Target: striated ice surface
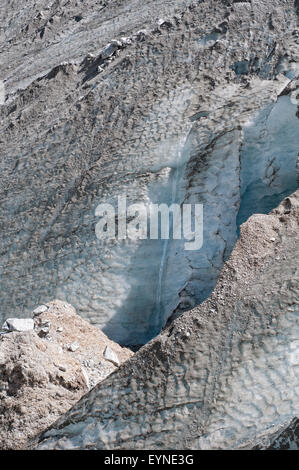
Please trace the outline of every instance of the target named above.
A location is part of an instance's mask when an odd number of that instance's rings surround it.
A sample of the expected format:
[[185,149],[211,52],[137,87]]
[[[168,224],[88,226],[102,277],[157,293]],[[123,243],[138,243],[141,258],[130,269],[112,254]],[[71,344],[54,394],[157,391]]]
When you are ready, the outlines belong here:
[[[292,420],[299,412],[298,378],[299,364],[299,310],[297,305],[293,304],[283,315],[273,322],[272,327],[276,329],[273,334],[260,339],[258,346],[248,339],[234,348],[234,363],[228,374],[221,377],[221,385],[223,392],[219,394],[213,405],[214,411],[211,415],[206,431],[207,437],[201,437],[198,442],[198,449],[238,448],[246,446],[262,432],[265,434],[281,424]],[[228,336],[233,334],[239,320],[234,317]],[[242,316],[245,311],[242,307]]]
[[[16,1],[1,5],[0,49],[1,59],[0,79],[5,85],[6,102],[0,106],[1,147],[0,212],[1,299],[0,319],[28,316],[36,305],[58,298],[74,304],[79,314],[101,328],[113,339],[124,344],[143,344],[156,335],[167,322],[203,301],[213,289],[219,274],[237,239],[238,226],[254,212],[266,212],[295,188],[295,150],[298,143],[298,128],[295,105],[289,102],[291,80],[298,67],[297,17],[293,1],[228,2],[172,0],[155,2],[154,12],[152,1],[102,2],[84,1],[84,7],[74,0],[62,3],[30,0],[25,10]],[[203,203],[204,237],[202,249],[197,252],[185,251],[183,240],[125,240],[120,242],[100,243],[95,234],[96,208],[101,202],[117,205],[118,196],[125,196],[129,203]]]

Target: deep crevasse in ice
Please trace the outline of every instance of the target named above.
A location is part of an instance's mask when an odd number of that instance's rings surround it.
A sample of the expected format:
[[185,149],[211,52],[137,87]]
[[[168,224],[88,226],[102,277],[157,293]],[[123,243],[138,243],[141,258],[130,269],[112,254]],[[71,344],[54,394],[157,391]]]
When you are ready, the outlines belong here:
[[[123,344],[143,344],[157,334],[169,319],[202,302],[214,288],[221,269],[236,242],[238,222],[256,211],[257,203],[267,211],[275,206],[283,196],[294,189],[296,160],[298,145],[298,123],[295,106],[288,96],[281,96],[276,104],[266,105],[272,101],[273,83],[257,81],[253,86],[258,103],[254,103],[254,96],[251,90],[244,99],[244,90],[235,85],[215,92],[210,101],[215,103],[215,109],[202,114],[199,123],[187,113],[195,92],[189,87],[175,89],[163,101],[154,102],[139,126],[141,146],[132,156],[132,145],[122,149],[122,159],[108,161],[100,183],[100,197],[95,201],[83,200],[73,206],[70,219],[61,219],[62,229],[72,228],[75,219],[78,223],[78,231],[73,239],[70,252],[59,258],[59,263],[42,263],[37,267],[31,288],[34,302],[45,302],[48,298],[60,298],[73,304],[81,315],[100,327],[113,339]],[[93,221],[96,206],[102,202],[110,202],[116,206],[118,195],[127,195],[128,202],[161,203],[202,203],[204,207],[204,243],[200,252],[184,251],[185,240],[129,240],[100,244],[88,221]],[[51,276],[52,284],[38,283],[42,276]],[[261,111],[249,112],[245,100],[251,100],[250,109],[257,109],[261,100]],[[227,102],[233,100],[235,109],[229,108],[232,118],[227,113]],[[248,117],[238,125],[240,110]],[[255,187],[262,187],[258,193]],[[257,146],[251,145],[256,140]],[[43,289],[47,289],[46,297]]]
[[[103,262],[106,266],[100,275],[96,275],[96,291],[91,294],[91,304],[97,313],[96,322],[109,336],[123,344],[143,344],[159,333],[169,318],[173,318],[205,300],[214,288],[223,264],[228,257],[237,239],[238,226],[255,212],[268,212],[296,188],[296,162],[299,145],[299,122],[296,116],[296,107],[287,96],[281,96],[277,102],[256,113],[242,129],[236,127],[216,137],[204,151],[197,152],[199,137],[190,132],[190,123],[181,122],[179,129],[180,137],[174,137],[149,150],[147,171],[153,176],[144,183],[136,182],[128,187],[120,185],[118,194],[110,194],[108,201],[116,201],[119,194],[127,194],[128,202],[163,203],[202,203],[204,208],[204,242],[201,251],[184,251],[185,240],[146,240],[117,242],[103,249]],[[172,100],[177,106],[173,112],[175,116],[180,115],[179,104],[184,102],[189,93],[186,89]],[[161,119],[164,110],[158,109],[154,116],[155,121]]]
[[[154,160],[155,179],[148,183],[142,196],[147,203],[202,203],[204,207],[204,243],[201,251],[184,251],[185,240],[142,240],[136,243],[128,241],[116,245],[109,255],[110,259],[104,279],[99,281],[102,286],[100,308],[105,316],[104,323],[100,324],[106,333],[121,342],[128,344],[142,344],[157,334],[169,319],[202,302],[213,290],[220,272],[237,239],[238,226],[255,212],[268,212],[296,188],[296,162],[299,145],[299,122],[296,116],[296,107],[287,96],[281,96],[277,102],[256,113],[242,129],[235,128],[219,136],[203,152],[197,153],[198,142],[186,124],[182,137],[161,144],[156,151]],[[130,327],[136,317],[136,328]],[[129,197],[134,198],[132,189]]]
[[[178,254],[169,262],[168,281],[165,290],[169,294],[166,308],[168,315],[174,311],[172,318],[206,299],[215,286],[221,269],[230,254],[237,239],[240,224],[244,223],[253,213],[267,213],[278,205],[282,199],[293,192],[297,188],[296,173],[296,165],[299,147],[299,121],[296,115],[297,107],[288,96],[281,96],[277,101],[254,115],[241,130],[235,130],[220,136],[204,154],[195,155],[194,160],[189,162],[188,187],[186,191],[186,200],[193,203],[200,201],[204,204],[204,243],[200,252],[181,252],[181,258],[176,258]],[[177,270],[182,263],[187,263],[190,268],[189,278],[185,282],[185,286],[179,293],[180,300],[171,290]],[[178,302],[175,308],[174,302]]]

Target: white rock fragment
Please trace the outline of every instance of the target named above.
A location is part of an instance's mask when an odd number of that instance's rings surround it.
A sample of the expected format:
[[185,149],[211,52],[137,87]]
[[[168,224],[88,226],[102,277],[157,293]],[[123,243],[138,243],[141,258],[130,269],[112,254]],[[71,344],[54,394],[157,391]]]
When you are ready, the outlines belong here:
[[30,331],[34,329],[34,320],[32,319],[28,319],[8,318],[4,323],[2,327],[2,330],[11,331],[17,331],[21,332],[26,331]]
[[120,41],[121,46],[126,45],[128,45],[132,44],[132,39],[128,37],[122,37],[121,36]]
[[120,363],[120,362],[116,353],[108,346],[106,346],[104,353],[104,358],[115,365],[115,366],[119,367]]
[[45,15],[43,11],[41,10],[35,17],[34,19],[45,19]]
[[69,351],[73,352],[77,351],[80,347],[79,343],[76,340],[75,342],[69,345],[68,348]]
[[137,38],[138,39],[143,38],[149,35],[149,32],[145,29],[141,30],[139,30],[133,37],[133,38]]
[[48,308],[46,305],[42,305],[38,306],[33,312],[33,315],[36,316],[41,314],[45,312]]
[[113,46],[117,47],[121,47],[122,46],[122,42],[118,40],[112,40],[110,44]]
[[83,368],[85,367],[81,367],[82,373],[86,383],[87,388],[90,389],[90,384],[89,377],[87,371]]
[[159,19],[158,22],[158,26],[162,27],[161,26],[171,27],[172,25],[172,23],[168,20],[163,19]]

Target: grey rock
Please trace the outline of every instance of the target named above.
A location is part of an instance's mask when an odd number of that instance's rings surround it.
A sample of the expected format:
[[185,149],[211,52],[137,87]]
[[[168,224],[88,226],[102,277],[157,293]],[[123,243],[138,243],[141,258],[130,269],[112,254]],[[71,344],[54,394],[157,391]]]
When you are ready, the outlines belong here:
[[[81,369],[81,365],[84,360],[89,361],[93,359],[96,365],[102,358],[104,349],[109,339],[97,328],[90,325],[76,314],[75,310],[69,304],[67,309],[62,301],[55,300],[48,303],[48,310],[35,319],[36,326],[34,331],[20,332],[8,332],[0,337],[0,450],[15,450],[23,448],[27,440],[52,424],[62,413],[66,411],[88,391],[88,379]],[[101,368],[101,375],[96,368],[87,370],[90,388],[106,377],[116,368],[106,361],[106,367]],[[38,334],[39,324],[49,324],[51,321],[51,341],[48,336],[40,338]],[[132,356],[131,352],[122,348],[118,345],[112,343],[122,362]],[[76,342],[81,345],[78,352],[68,352],[66,345]],[[56,332],[59,325],[65,330],[63,335]],[[26,409],[26,413],[21,412],[22,406]]]
[[45,312],[48,308],[46,305],[41,305],[39,306],[35,309],[33,311],[33,315],[36,316],[37,316]]
[[119,47],[120,47],[121,43],[115,42],[111,43],[106,46],[101,53],[101,56],[103,60],[104,60],[112,56]]
[[48,340],[49,338],[49,336],[48,336],[50,332],[51,322],[49,321],[43,321],[36,324],[35,323],[35,327],[39,336],[42,337],[47,337]]
[[8,318],[4,323],[2,327],[2,330],[11,331],[17,331],[22,332],[34,330],[34,323],[33,319],[26,319],[12,318]]

